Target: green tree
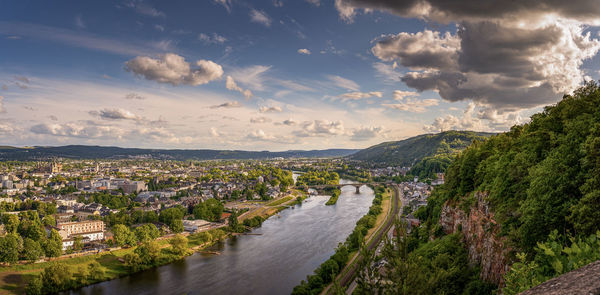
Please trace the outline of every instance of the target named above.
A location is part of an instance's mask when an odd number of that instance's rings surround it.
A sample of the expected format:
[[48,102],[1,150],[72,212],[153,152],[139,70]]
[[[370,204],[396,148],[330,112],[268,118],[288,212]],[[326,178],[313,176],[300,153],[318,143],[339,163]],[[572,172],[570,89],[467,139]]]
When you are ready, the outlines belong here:
[[46,215],[42,220],[43,225],[48,226],[56,226],[56,222],[55,218],[51,215]]
[[113,226],[113,233],[115,242],[117,246],[123,247],[127,245],[129,246],[133,246],[136,242],[136,238],[135,234],[131,232],[127,226],[120,224]]
[[141,260],[142,264],[147,265],[154,265],[160,254],[160,245],[155,241],[149,241],[151,242],[144,243],[137,247],[133,252],[137,254]]
[[169,208],[161,211],[159,216],[159,220],[167,225],[172,231],[177,233],[183,231],[183,225],[182,221],[184,214],[184,209],[175,207],[173,208]]
[[49,266],[45,268],[41,275],[41,279],[43,284],[43,289],[45,293],[57,293],[60,291],[65,290],[71,287],[71,278],[73,275],[72,270],[66,264],[62,263],[54,263]]
[[35,261],[39,259],[44,253],[42,248],[40,244],[38,242],[28,238],[24,238],[23,249],[22,254],[24,258],[25,259],[31,261]]
[[169,240],[170,246],[171,244],[172,251],[178,255],[184,255],[188,250],[187,245],[188,247],[188,239],[182,235],[178,234]]
[[16,215],[10,214],[3,214],[2,217],[2,221],[5,226],[5,229],[7,233],[16,233],[20,223],[19,219]]
[[143,263],[140,257],[137,253],[128,253],[123,257],[124,259],[124,265],[130,269],[131,271],[136,272],[142,269]]
[[89,277],[90,281],[99,281],[105,278],[105,271],[103,267],[96,261],[94,261],[88,265]]
[[29,282],[27,285],[26,294],[29,295],[41,295],[43,291],[43,284],[42,279],[38,276],[34,276]]
[[238,217],[239,215],[238,211],[235,209],[233,209],[230,216],[229,215],[228,222],[229,226],[234,229],[238,227],[239,223]]
[[9,234],[4,237],[0,237],[0,262],[12,263],[17,262],[19,257],[19,242],[16,234]]
[[62,239],[59,234],[55,229],[52,229],[49,238],[45,240],[42,244],[44,251],[46,257],[59,257],[62,253]]
[[143,243],[146,242],[150,241],[152,239],[150,236],[150,229],[144,225],[140,226],[139,226],[133,230],[138,241]]
[[75,251],[81,251],[83,249],[83,245],[82,238],[81,236],[75,236],[73,242],[72,250],[73,249]]

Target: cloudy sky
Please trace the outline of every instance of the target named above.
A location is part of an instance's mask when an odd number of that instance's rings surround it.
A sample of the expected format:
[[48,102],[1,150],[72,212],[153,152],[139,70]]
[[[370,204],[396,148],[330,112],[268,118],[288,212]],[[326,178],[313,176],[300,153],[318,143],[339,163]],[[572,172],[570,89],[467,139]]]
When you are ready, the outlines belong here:
[[9,1],[0,9],[0,144],[15,146],[85,144],[131,147],[269,150],[340,148],[363,148],[377,143],[446,130],[504,131],[558,100],[586,80],[600,79],[600,6],[595,0],[526,0],[514,2],[469,0],[463,1],[431,0],[246,0],[160,1],[138,0],[116,1]]

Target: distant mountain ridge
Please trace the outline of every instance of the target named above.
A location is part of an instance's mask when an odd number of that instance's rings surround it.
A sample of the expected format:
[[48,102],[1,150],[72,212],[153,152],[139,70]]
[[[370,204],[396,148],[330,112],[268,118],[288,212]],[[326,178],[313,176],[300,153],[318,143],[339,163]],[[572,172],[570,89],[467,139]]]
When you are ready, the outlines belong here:
[[99,146],[73,145],[66,146],[47,147],[39,146],[23,148],[4,146],[0,146],[0,160],[4,161],[9,160],[38,160],[54,158],[83,159],[99,159],[103,158],[110,159],[147,158],[151,159],[180,160],[247,159],[264,159],[280,157],[287,158],[315,158],[344,157],[352,154],[358,151],[357,149],[337,149],[315,150],[292,150],[279,152],[259,151],[226,150],[194,149],[148,149]]
[[385,142],[359,151],[349,156],[350,159],[359,160],[390,165],[409,166],[414,166],[422,160],[428,157],[433,157],[442,154],[452,154],[460,151],[466,148],[475,140],[482,140],[494,134],[494,133],[467,131],[446,131],[435,134],[424,134],[398,141]]

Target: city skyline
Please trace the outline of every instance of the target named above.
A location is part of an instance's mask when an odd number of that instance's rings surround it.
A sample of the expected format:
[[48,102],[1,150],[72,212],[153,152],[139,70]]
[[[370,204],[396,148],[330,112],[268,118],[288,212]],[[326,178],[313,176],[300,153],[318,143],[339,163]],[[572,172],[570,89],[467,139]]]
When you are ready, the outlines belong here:
[[591,1],[576,1],[578,5],[525,3],[518,7],[503,7],[495,2],[482,7],[471,1],[461,3],[460,9],[442,1],[410,1],[402,5],[387,1],[340,0],[332,1],[250,1],[217,0],[197,2],[123,1],[74,3],[64,8],[42,1],[9,3],[0,15],[0,139],[4,145],[60,145],[75,144],[154,148],[273,150],[344,148],[362,148],[382,142],[450,129],[499,132],[526,121],[529,116],[556,102],[585,81],[600,79],[599,8]]

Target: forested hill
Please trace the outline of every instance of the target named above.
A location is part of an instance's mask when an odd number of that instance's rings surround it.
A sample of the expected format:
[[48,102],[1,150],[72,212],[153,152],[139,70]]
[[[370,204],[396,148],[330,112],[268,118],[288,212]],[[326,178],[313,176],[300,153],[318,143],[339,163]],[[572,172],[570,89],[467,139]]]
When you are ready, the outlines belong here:
[[[474,243],[466,246],[469,250],[477,249],[479,254],[510,248],[509,254],[498,260],[507,265],[520,260],[504,278],[506,285],[505,294],[515,294],[560,274],[575,269],[600,258],[600,169],[600,90],[596,83],[589,83],[555,105],[546,107],[543,112],[533,115],[530,123],[520,126],[513,126],[510,131],[473,144],[461,153],[446,171],[446,184],[436,189],[430,198],[427,206],[417,211],[417,216],[426,222],[430,233],[440,235],[442,225],[455,223],[462,216],[487,216],[490,220],[481,235],[490,235],[486,241],[503,241],[503,246],[487,250]],[[464,238],[468,241],[480,238],[462,227]],[[465,212],[460,214],[449,214],[457,210]],[[483,262],[491,257],[481,257]],[[445,227],[446,232],[453,229]],[[468,224],[468,219],[461,222]]]
[[456,153],[464,149],[476,140],[482,140],[494,134],[489,133],[466,131],[447,131],[436,134],[425,134],[399,141],[387,142],[376,145],[360,151],[354,154],[350,155],[351,159],[359,160],[388,165],[413,166],[413,175],[420,175],[424,177],[435,172],[442,172],[449,165]]
[[355,153],[358,150],[350,149],[335,149],[303,151],[297,150],[293,150],[280,152],[258,151],[222,150],[210,150],[206,149],[198,150],[166,149],[146,149],[77,145],[68,145],[70,146],[21,148],[9,147],[0,147],[0,160],[36,160],[52,158],[89,159],[112,158],[112,159],[131,158],[139,158],[183,160],[238,159],[265,159],[279,157],[287,158],[342,157]]

